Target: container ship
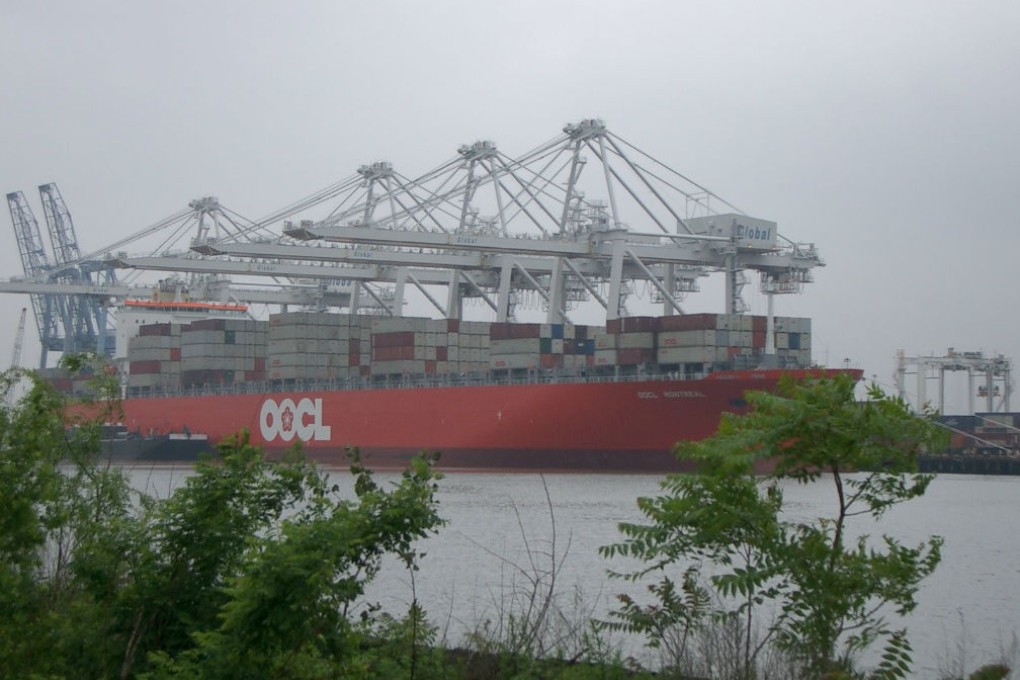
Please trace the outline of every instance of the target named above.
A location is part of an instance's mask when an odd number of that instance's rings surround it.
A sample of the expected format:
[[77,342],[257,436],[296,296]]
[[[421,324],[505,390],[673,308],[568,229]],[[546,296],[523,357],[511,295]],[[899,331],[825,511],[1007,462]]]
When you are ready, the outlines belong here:
[[[273,457],[298,444],[310,459],[329,465],[346,465],[351,447],[374,469],[402,468],[421,449],[439,453],[441,469],[655,472],[684,469],[671,452],[678,441],[704,438],[715,432],[722,413],[744,411],[746,390],[773,390],[782,375],[805,377],[826,372],[810,365],[810,320],[777,316],[774,323],[775,353],[765,354],[766,317],[707,314],[617,319],[602,327],[567,324],[500,323],[297,312],[272,315],[267,321],[223,318],[141,325],[128,341],[122,426],[137,437],[155,439],[186,432],[207,437],[212,444],[245,430],[253,443]],[[182,459],[195,458],[196,444],[180,436]],[[169,460],[165,444],[159,460]]]
[[[194,199],[187,209],[94,253],[107,253],[101,260],[81,259],[65,205],[52,184],[39,187],[57,265],[49,265],[38,226],[22,193],[7,194],[26,277],[0,283],[0,291],[32,295],[46,362],[46,350],[114,352],[124,388],[124,427],[141,439],[188,431],[216,442],[241,430],[274,455],[298,443],[316,460],[343,464],[349,446],[375,467],[399,466],[421,448],[439,452],[446,468],[660,470],[676,466],[671,450],[677,442],[711,435],[724,412],[742,410],[747,389],[773,389],[784,372],[803,377],[812,371],[810,321],[774,315],[774,296],[799,293],[823,263],[815,246],[779,235],[777,222],[755,217],[609,131],[602,120],[592,118],[565,125],[553,139],[513,158],[488,139],[458,146],[453,157],[412,179],[384,160],[362,165],[348,178],[290,204],[255,223],[208,196]],[[724,278],[725,314],[686,314],[681,304],[705,276]],[[742,295],[749,272],[757,276],[768,315],[749,317]],[[154,287],[116,282],[119,269],[171,273]],[[136,241],[160,244],[150,255],[131,255],[120,249]],[[541,307],[545,323],[522,323],[527,310]],[[434,308],[442,319],[410,317],[408,311]],[[267,318],[249,316],[245,304],[266,305]],[[587,327],[576,322],[597,313],[604,325]],[[110,341],[107,311],[115,309],[116,337]],[[637,309],[661,312],[659,316],[633,316]]]

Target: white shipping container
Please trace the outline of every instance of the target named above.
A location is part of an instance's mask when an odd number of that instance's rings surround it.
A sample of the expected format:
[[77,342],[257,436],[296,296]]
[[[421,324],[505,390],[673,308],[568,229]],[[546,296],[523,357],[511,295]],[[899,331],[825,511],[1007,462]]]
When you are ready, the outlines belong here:
[[513,370],[537,368],[537,355],[531,354],[501,354],[490,356],[489,367],[494,370],[499,370],[508,369]]
[[617,363],[617,355],[615,349],[596,349],[593,356],[593,362],[595,366],[615,366]]
[[374,317],[371,322],[371,333],[407,332],[409,331],[416,332],[422,332],[426,330],[428,319],[415,317]]
[[524,338],[520,339],[491,340],[489,345],[490,355],[521,354],[531,354],[536,355],[540,353],[541,339],[537,338]]
[[615,350],[617,344],[616,340],[617,336],[612,334],[600,333],[596,333],[594,337],[595,349],[596,351],[601,350]]
[[154,348],[147,348],[137,349],[133,348],[129,350],[128,357],[128,361],[150,361],[154,360],[161,361],[166,361],[170,360],[170,349]]
[[181,340],[182,347],[186,345],[207,344],[222,344],[224,341],[224,331],[218,330],[206,330],[192,330],[182,333]]
[[587,369],[588,366],[587,355],[564,355],[564,369],[575,374],[579,373]]
[[729,335],[729,331],[697,330],[676,331],[660,332],[658,336],[658,343],[660,348],[713,346],[717,344],[724,344]]
[[617,337],[617,347],[620,349],[653,349],[655,346],[655,333],[651,332],[629,332],[627,333],[620,333]]
[[657,351],[657,362],[661,365],[696,363],[716,363],[720,350],[724,358],[727,353],[725,348],[717,348],[713,346],[691,346],[687,347],[660,347]]
[[136,336],[129,339],[128,344],[128,350],[129,354],[135,350],[154,349],[167,349],[172,347],[179,346],[179,339],[171,336]]
[[283,326],[274,326],[270,327],[267,337],[269,342],[298,339],[304,339],[308,337],[309,327],[305,325],[287,325]]

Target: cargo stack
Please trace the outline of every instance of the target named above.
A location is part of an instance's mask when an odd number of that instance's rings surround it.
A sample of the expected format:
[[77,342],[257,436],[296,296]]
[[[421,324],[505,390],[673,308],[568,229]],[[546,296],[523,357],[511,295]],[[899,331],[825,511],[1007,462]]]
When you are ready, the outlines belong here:
[[619,370],[625,372],[633,372],[651,370],[656,363],[656,338],[659,317],[625,317],[608,321],[605,332],[596,332],[594,339],[594,348],[593,363],[600,373]]
[[808,366],[811,362],[811,320],[806,318],[776,317],[775,324],[775,337],[776,353],[784,365],[791,365]]
[[489,369],[499,371],[523,371],[534,370],[539,367],[539,356],[541,352],[541,324],[532,323],[497,322],[490,325]]
[[592,362],[595,350],[595,341],[589,339],[589,327],[570,324],[494,323],[490,327],[489,368],[496,371],[521,371],[539,369],[550,370],[571,375],[586,372]]
[[761,353],[764,348],[764,331],[756,337],[755,328],[758,319],[764,321],[764,317],[755,317],[738,315],[693,314],[678,316],[661,317],[658,338],[657,361],[663,368],[675,370],[685,368],[701,372],[707,366],[731,364],[738,356],[750,356]]
[[266,353],[268,379],[274,381],[313,380],[344,380],[361,375],[362,362],[368,358],[363,351],[362,336],[368,331],[362,328],[363,318],[357,316],[311,312],[291,312],[273,315],[269,319]]
[[369,378],[382,382],[432,376],[480,377],[491,372],[497,377],[533,373],[569,376],[671,374],[697,375],[724,368],[805,367],[811,364],[810,320],[790,317],[775,318],[775,355],[765,356],[767,320],[763,316],[696,314],[662,317],[626,317],[610,321],[605,328],[570,324],[501,323],[408,317],[381,317],[309,312],[274,314],[267,323],[244,319],[207,319],[184,326],[157,324],[141,327],[139,336],[129,341],[127,386],[134,394],[166,388],[226,385],[262,381],[339,381]]
[[[438,340],[437,327],[430,326],[430,319],[410,317],[382,317],[371,320],[371,357],[370,372],[373,377],[379,377],[413,375],[424,375],[426,371],[426,361],[430,362],[429,366],[435,373],[436,355],[436,344]],[[444,320],[442,335],[446,336]]]
[[130,393],[143,393],[168,389],[175,389],[181,385],[182,365],[182,326],[178,324],[160,323],[140,326],[138,335],[129,339],[127,355],[127,387]]
[[[602,327],[592,327],[581,325],[563,324],[563,365],[564,373],[571,375],[585,375],[594,364],[595,343],[594,338],[595,334],[602,331]],[[556,328],[553,325],[553,335],[555,340]]]
[[266,374],[267,322],[250,319],[204,319],[182,327],[180,335],[180,385],[185,388],[209,385],[229,385],[265,380]]
[[[747,368],[759,365],[767,345],[767,318],[762,316],[703,314],[692,314],[679,316],[662,317],[659,321],[657,360],[661,370],[668,371],[702,372],[713,367]],[[775,317],[776,360],[772,362],[780,366],[809,366],[811,361],[810,346],[810,320],[788,317]]]
[[448,333],[447,338],[448,344],[445,350],[449,373],[468,375],[483,374],[489,372],[489,362],[491,323],[478,321],[447,320]]

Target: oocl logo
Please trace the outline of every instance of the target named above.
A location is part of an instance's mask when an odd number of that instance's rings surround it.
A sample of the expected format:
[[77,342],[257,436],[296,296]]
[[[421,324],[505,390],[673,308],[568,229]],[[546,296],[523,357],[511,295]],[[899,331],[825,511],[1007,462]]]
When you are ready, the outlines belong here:
[[272,399],[267,399],[261,407],[259,423],[262,436],[266,442],[274,441],[277,437],[286,442],[293,440],[295,436],[302,441],[329,441],[331,436],[331,427],[322,424],[322,399],[301,398],[296,404],[291,398],[285,398],[278,403]]

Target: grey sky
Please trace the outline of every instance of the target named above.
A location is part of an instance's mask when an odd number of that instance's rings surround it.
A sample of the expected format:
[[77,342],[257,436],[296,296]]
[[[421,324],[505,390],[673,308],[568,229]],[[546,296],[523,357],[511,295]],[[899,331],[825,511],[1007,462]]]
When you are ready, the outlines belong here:
[[[24,190],[41,219],[35,186],[55,180],[71,210],[84,249],[95,249],[174,213],[196,197],[210,194],[252,219],[349,175],[362,163],[385,159],[412,177],[450,158],[460,144],[492,138],[506,154],[517,155],[557,135],[564,123],[599,116],[613,132],[755,215],[776,220],[787,237],[816,243],[827,263],[803,296],[781,298],[778,313],[813,317],[815,359],[836,366],[846,357],[888,385],[897,347],[913,354],[945,351],[949,346],[1003,353],[1020,362],[1016,261],[1020,251],[1020,47],[1020,3],[1004,1],[712,2],[403,1],[349,2],[47,2],[0,1],[0,190]],[[0,332],[0,362],[10,357],[17,314],[28,299],[4,295],[0,310],[10,321]],[[2,215],[0,277],[21,273],[7,213]],[[687,303],[691,310],[721,311],[721,295],[703,294]],[[23,362],[37,361],[38,343],[30,331]]]

